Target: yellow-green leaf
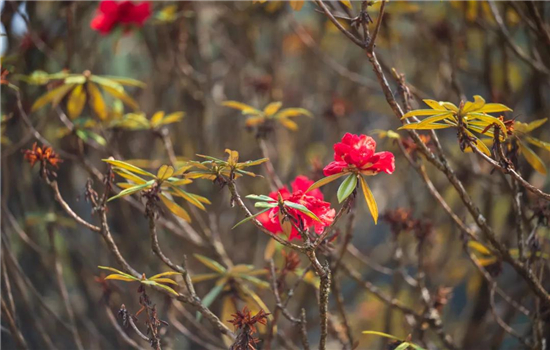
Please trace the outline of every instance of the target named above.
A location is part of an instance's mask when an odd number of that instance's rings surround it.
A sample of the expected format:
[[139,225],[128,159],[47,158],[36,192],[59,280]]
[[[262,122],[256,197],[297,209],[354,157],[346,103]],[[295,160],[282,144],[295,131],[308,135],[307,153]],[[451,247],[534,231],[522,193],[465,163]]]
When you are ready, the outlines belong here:
[[279,121],[284,127],[292,131],[296,131],[298,128],[298,124],[293,121],[289,119],[285,118],[280,118]]
[[221,274],[225,274],[226,270],[222,265],[215,261],[205,256],[198,254],[193,254],[193,256],[203,264],[209,268]]
[[173,123],[180,121],[184,117],[185,113],[183,112],[176,112],[172,113],[163,118],[159,125],[165,125]]
[[165,283],[170,284],[177,285],[179,284],[175,281],[171,279],[167,278],[149,278],[149,280],[159,283]]
[[131,108],[135,110],[139,110],[139,106],[137,102],[131,97],[124,92],[124,90],[118,90],[110,86],[104,85],[102,85],[103,90],[109,94],[117,99],[118,99]]
[[166,272],[160,273],[153,276],[148,279],[153,280],[154,280],[160,277],[170,276],[181,275],[181,273],[180,272],[172,271],[168,271]]
[[306,193],[323,186],[347,174],[345,173],[338,173],[323,178],[319,180],[310,186],[306,191]]

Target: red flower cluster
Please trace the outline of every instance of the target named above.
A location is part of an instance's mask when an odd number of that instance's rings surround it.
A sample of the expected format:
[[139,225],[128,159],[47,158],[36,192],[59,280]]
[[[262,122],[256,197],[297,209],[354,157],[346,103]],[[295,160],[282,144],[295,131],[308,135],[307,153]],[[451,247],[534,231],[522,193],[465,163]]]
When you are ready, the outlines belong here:
[[324,169],[325,176],[333,175],[338,173],[349,172],[360,173],[364,175],[375,175],[381,171],[391,174],[395,169],[395,162],[394,155],[390,152],[381,152],[375,153],[376,143],[373,138],[365,135],[357,135],[346,133],[340,142],[334,145],[334,161],[328,164]]
[[[330,203],[324,201],[324,197],[320,190],[316,189],[306,193],[306,191],[314,182],[310,180],[305,176],[302,175],[297,177],[291,185],[292,189],[292,193],[288,190],[286,186],[269,194],[270,197],[277,200],[279,195],[285,200],[303,205],[319,218],[321,221],[319,222],[295,209],[287,208],[288,212],[293,216],[302,222],[304,227],[314,227],[316,234],[321,234],[326,226],[332,224],[335,214],[335,210],[330,208]],[[279,216],[279,207],[275,207],[264,213],[258,216],[258,219],[266,229],[274,233],[283,233]],[[288,240],[300,238],[299,232],[293,226]]]
[[127,28],[131,25],[133,25],[141,27],[151,14],[151,7],[149,2],[143,2],[136,4],[130,1],[125,1],[119,2],[111,0],[105,0],[100,3],[98,10],[98,13],[91,22],[91,28],[98,31],[102,34],[107,34],[118,25],[122,25]]
[[34,143],[32,149],[33,150],[23,150],[24,158],[29,162],[32,168],[38,161],[43,166],[49,163],[51,165],[57,168],[60,162],[62,161],[51,147],[41,147],[37,146],[37,143]]

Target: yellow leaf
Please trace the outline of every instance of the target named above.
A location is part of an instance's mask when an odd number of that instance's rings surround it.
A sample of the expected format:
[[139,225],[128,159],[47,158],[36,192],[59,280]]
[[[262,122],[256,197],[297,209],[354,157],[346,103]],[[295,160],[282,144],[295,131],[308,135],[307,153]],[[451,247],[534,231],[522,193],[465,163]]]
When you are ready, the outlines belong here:
[[265,121],[265,117],[263,116],[253,116],[255,117],[250,117],[246,119],[246,123],[245,121],[246,126],[250,127],[258,125],[264,122]]
[[304,0],[290,0],[289,2],[292,9],[296,11],[300,11],[304,4]]
[[447,124],[431,124],[413,123],[409,123],[411,124],[406,124],[401,127],[398,128],[398,130],[432,130],[448,128],[453,126],[455,125]]
[[475,94],[474,98],[474,102],[467,101],[464,106],[462,111],[465,114],[469,112],[476,111],[480,110],[485,104],[485,100],[480,96]]
[[347,0],[340,0],[340,2],[350,9],[352,9],[352,6],[351,1]]
[[161,122],[160,121],[160,125],[165,125],[173,123],[180,121],[184,117],[185,113],[183,112],[174,112],[176,113],[172,113],[163,118]]
[[124,92],[124,90],[118,90],[110,86],[104,85],[102,85],[102,89],[109,94],[135,110],[139,110],[139,106],[137,102],[131,97]]
[[544,175],[548,174],[547,173],[546,167],[543,162],[533,150],[529,148],[526,144],[521,141],[519,141],[519,147],[520,151],[525,158],[532,167],[538,172]]
[[492,113],[501,112],[512,111],[512,109],[502,104],[492,103],[486,103],[479,111],[479,112],[486,113]]
[[156,176],[151,173],[137,167],[131,164],[122,161],[116,160],[106,159],[102,159],[103,161],[120,168],[125,169],[131,172],[155,178],[155,177]]
[[435,110],[441,111],[445,111],[447,109],[444,107],[437,101],[429,99],[424,99],[423,102],[427,104],[430,107]]
[[280,108],[282,106],[282,102],[272,102],[265,107],[263,112],[267,117],[271,116],[277,112]]
[[364,195],[367,205],[374,220],[375,224],[377,224],[378,214],[378,210],[376,202],[374,197],[367,183],[364,178],[361,175],[359,178],[360,180],[362,191]]
[[153,276],[148,279],[153,280],[158,278],[161,277],[169,276],[180,275],[182,274],[180,272],[172,271],[168,271],[166,272],[160,273]]
[[545,118],[537,120],[530,122],[527,126],[526,132],[530,132],[544,124],[548,119],[549,118]]
[[[228,321],[234,318],[230,315],[236,314],[237,308],[231,294],[227,294],[222,300],[222,303],[220,319],[226,326],[231,328],[236,327],[232,324]],[[233,339],[228,336],[223,335],[223,341],[226,347],[226,348],[230,348],[234,343]]]
[[166,165],[162,165],[159,169],[157,173],[157,179],[163,181],[169,178],[173,175],[174,171],[174,169],[172,166]]
[[41,108],[47,104],[51,102],[53,106],[57,105],[66,94],[73,88],[74,84],[66,84],[58,87],[50,91],[43,95],[35,101],[31,109],[31,113]]
[[224,106],[240,110],[245,114],[262,114],[262,112],[256,109],[255,108],[240,102],[234,101],[226,101],[221,104]]
[[160,197],[161,200],[170,211],[179,217],[183,219],[188,222],[191,222],[191,219],[187,211],[174,202],[168,198],[163,194],[161,194]]
[[239,158],[239,154],[238,151],[231,150],[229,149],[225,149],[225,153],[228,153],[228,159],[227,161],[230,166],[235,166],[238,162]]
[[438,113],[438,111],[431,109],[421,109],[417,110],[414,110],[409,112],[404,115],[403,116],[401,119],[404,119],[415,116],[424,116],[433,115],[437,113]]
[[172,194],[183,198],[193,205],[197,207],[202,210],[206,210],[206,209],[202,203],[202,202],[197,199],[194,195],[183,190],[178,187],[174,186],[170,183],[166,183],[171,187],[169,188],[173,191]]
[[67,104],[67,111],[70,119],[74,119],[80,115],[84,107],[86,100],[86,95],[83,89],[83,85],[77,85],[72,91],[69,97]]
[[292,131],[296,131],[298,129],[298,125],[293,121],[289,119],[285,118],[280,118],[279,121],[284,127]]
[[550,143],[531,137],[528,137],[526,138],[527,142],[528,142],[536,146],[547,150],[550,151]]
[[165,114],[165,112],[163,111],[157,111],[152,117],[150,122],[153,127],[155,127],[159,125]]
[[107,119],[108,113],[106,105],[99,89],[96,84],[92,83],[91,81],[86,84],[89,95],[89,101],[90,105],[98,117],[102,120]]
[[149,280],[159,283],[163,283],[177,285],[179,284],[175,281],[171,279],[167,278],[149,278]]
[[114,168],[113,171],[120,176],[127,179],[132,181],[136,184],[142,184],[146,182],[147,181],[130,172],[124,169],[118,168]]
[[137,279],[132,277],[132,278],[121,275],[116,274],[112,274],[104,278],[107,280],[118,280],[132,282],[137,281]]
[[487,255],[491,255],[491,251],[486,247],[482,244],[478,242],[474,241],[469,241],[468,243],[468,247],[482,254]]
[[[435,123],[449,118],[453,116],[452,112],[447,112],[445,113],[437,114],[422,120],[419,125],[423,125]],[[455,121],[451,118],[450,121],[453,122]]]
[[307,110],[302,108],[287,108],[278,112],[275,116],[275,118],[286,118],[295,117],[303,115],[309,117],[313,117],[313,114]]

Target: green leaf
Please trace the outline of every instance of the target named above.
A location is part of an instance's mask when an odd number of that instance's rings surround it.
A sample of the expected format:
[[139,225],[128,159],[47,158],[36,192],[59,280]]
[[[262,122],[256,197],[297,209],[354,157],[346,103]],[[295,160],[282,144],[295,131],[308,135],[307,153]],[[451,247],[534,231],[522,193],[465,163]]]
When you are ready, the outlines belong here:
[[316,215],[304,206],[300,204],[288,201],[284,201],[284,204],[287,206],[297,210],[308,216],[313,219],[319,222],[321,221]]
[[270,287],[270,284],[267,282],[258,278],[254,277],[255,276],[246,275],[242,274],[244,275],[239,275],[239,277],[245,279],[254,285],[259,288],[264,288],[266,289]]
[[375,223],[376,224],[377,224],[378,214],[378,210],[376,202],[374,197],[365,179],[362,176],[358,179],[360,179],[361,186],[363,194],[370,212],[372,216]]
[[246,198],[258,201],[266,201],[271,202],[276,201],[276,200],[268,196],[264,195],[257,195],[251,194],[244,197]]
[[403,342],[393,350],[406,350],[410,345],[411,344],[407,342]]
[[319,180],[310,186],[306,191],[306,193],[323,186],[347,174],[345,173],[338,173],[323,178]]
[[234,229],[238,226],[253,219],[259,215],[264,213],[271,209],[272,208],[267,208],[253,215],[247,217],[236,224],[231,228]]
[[254,206],[257,208],[272,208],[277,207],[278,204],[275,202],[269,202],[271,203],[263,202],[256,202]]
[[[202,304],[206,307],[208,308],[214,301],[222,291],[225,286],[225,284],[217,284],[213,289],[209,291],[202,300]],[[203,315],[199,312],[197,312],[197,321],[200,321]]]
[[133,194],[134,193],[147,188],[153,185],[155,181],[156,180],[151,180],[147,182],[146,183],[134,186],[130,188],[124,190],[120,192],[116,195],[108,199],[108,202],[121,197]]
[[357,177],[355,174],[351,174],[342,182],[337,191],[337,196],[339,203],[341,203],[348,197],[349,197],[357,185]]

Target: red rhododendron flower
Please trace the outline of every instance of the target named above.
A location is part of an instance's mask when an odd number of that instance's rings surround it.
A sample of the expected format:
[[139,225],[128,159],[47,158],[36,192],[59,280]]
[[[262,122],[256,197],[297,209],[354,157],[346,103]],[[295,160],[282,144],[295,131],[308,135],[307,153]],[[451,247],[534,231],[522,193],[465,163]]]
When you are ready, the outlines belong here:
[[130,1],[125,1],[119,2],[111,0],[105,0],[100,3],[98,10],[98,13],[91,22],[91,28],[98,31],[103,34],[107,34],[118,25],[122,25],[126,27],[133,25],[141,27],[151,14],[151,7],[149,2],[143,2],[136,4]]
[[[286,208],[290,214],[301,221],[304,227],[314,227],[316,234],[321,234],[326,226],[331,225],[334,219],[335,214],[335,210],[330,207],[330,203],[323,201],[324,197],[318,188],[307,193],[305,192],[314,182],[310,180],[305,176],[299,176],[291,183],[292,194],[286,186],[269,194],[269,196],[277,201],[279,193],[284,200],[286,200],[303,205],[319,218],[319,222],[297,210],[290,208]],[[257,218],[266,229],[274,233],[283,233],[279,217],[279,207],[275,207],[257,217]],[[299,232],[293,226],[288,240],[300,238]]]
[[332,175],[343,172],[357,172],[366,175],[374,175],[380,172],[384,172],[390,175],[395,169],[395,162],[394,155],[390,152],[381,152],[375,153],[376,143],[372,137],[364,135],[357,135],[346,133],[340,142],[334,145],[334,161],[327,165],[324,169],[325,176]]

